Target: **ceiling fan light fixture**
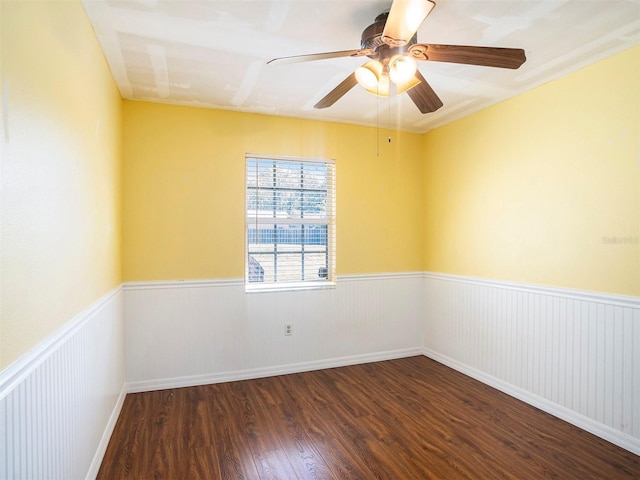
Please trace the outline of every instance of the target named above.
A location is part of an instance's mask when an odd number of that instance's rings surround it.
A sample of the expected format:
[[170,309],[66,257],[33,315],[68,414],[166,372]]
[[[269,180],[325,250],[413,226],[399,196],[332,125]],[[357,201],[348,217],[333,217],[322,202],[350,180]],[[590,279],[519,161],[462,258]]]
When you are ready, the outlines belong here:
[[415,60],[410,57],[402,55],[396,55],[391,59],[389,71],[389,75],[392,81],[398,85],[405,83],[414,78],[417,68]]
[[397,94],[399,95],[407,91],[421,83],[421,80],[414,75],[414,76],[402,82],[395,82],[397,90]]
[[383,71],[383,64],[377,60],[372,60],[359,67],[357,67],[355,71],[356,79],[361,86],[367,90],[375,90],[382,75]]
[[366,89],[367,92],[374,95],[384,97],[390,97],[390,82],[388,74],[383,74],[380,78],[377,83],[374,87],[370,89]]

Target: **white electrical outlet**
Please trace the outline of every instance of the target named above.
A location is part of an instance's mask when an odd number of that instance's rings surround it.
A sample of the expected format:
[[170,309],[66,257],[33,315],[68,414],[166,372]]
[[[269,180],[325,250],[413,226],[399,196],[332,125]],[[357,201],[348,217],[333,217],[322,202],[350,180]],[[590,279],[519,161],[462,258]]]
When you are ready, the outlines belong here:
[[292,334],[292,324],[288,323],[284,325],[284,335],[287,336],[291,336]]

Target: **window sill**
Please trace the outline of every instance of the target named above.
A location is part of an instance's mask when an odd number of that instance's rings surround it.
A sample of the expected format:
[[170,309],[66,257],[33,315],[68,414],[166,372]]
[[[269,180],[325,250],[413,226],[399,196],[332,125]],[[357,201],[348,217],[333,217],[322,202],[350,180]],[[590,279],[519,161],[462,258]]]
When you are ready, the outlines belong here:
[[279,292],[298,291],[313,290],[332,289],[336,288],[336,283],[331,281],[323,281],[321,282],[309,282],[287,283],[265,285],[257,283],[245,284],[245,293],[251,293]]

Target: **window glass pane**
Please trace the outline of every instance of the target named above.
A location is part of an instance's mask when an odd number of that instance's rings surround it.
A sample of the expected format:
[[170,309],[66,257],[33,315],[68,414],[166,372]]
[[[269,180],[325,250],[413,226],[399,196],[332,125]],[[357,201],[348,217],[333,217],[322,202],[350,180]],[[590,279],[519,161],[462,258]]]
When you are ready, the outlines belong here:
[[247,159],[246,196],[246,238],[247,242],[246,279],[248,284],[267,284],[334,281],[334,220],[333,216],[334,196],[334,166],[332,162],[298,161],[252,158]]

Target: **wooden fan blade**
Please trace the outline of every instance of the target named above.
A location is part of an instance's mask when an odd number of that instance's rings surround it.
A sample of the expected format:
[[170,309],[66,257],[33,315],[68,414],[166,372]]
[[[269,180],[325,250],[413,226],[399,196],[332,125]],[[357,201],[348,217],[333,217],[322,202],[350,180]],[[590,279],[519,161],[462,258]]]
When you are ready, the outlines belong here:
[[355,73],[352,73],[343,81],[317,103],[314,106],[314,108],[319,109],[326,108],[331,106],[357,84]]
[[444,105],[443,103],[419,71],[417,71],[415,75],[418,80],[420,80],[420,83],[407,91],[407,93],[423,115],[424,114],[434,112]]
[[435,5],[434,1],[428,0],[394,0],[388,15],[382,35],[382,41],[392,47],[400,47],[406,45],[416,33],[418,29]]
[[517,69],[525,62],[526,58],[524,50],[520,49],[492,47],[427,44],[414,44],[409,49],[411,56],[417,60],[423,60],[476,65],[503,68]]
[[328,52],[285,57],[277,58],[268,61],[267,64],[281,64],[294,63],[318,60],[350,56],[353,57],[357,57],[375,54],[374,49],[358,49],[356,50],[351,50]]

